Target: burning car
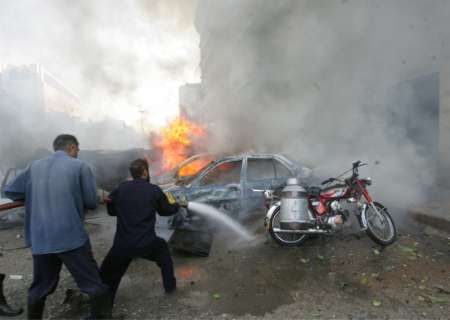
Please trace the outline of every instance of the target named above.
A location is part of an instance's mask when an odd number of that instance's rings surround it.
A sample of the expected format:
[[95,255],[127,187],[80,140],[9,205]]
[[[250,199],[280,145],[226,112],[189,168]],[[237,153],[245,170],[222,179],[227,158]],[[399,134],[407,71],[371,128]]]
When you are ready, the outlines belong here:
[[254,190],[269,189],[275,189],[284,183],[290,177],[298,177],[306,183],[310,182],[312,175],[310,169],[299,165],[285,156],[277,154],[243,154],[239,155],[229,156],[214,160],[207,165],[196,174],[185,179],[175,179],[173,185],[165,185],[165,190],[169,191],[177,197],[184,197],[189,201],[195,201],[209,204],[222,210],[239,219],[243,219],[252,212],[264,206],[262,193]]
[[[194,201],[212,205],[237,220],[244,220],[251,216],[265,205],[262,193],[255,190],[274,189],[284,184],[289,177],[298,177],[305,183],[310,183],[313,178],[311,169],[299,165],[285,156],[277,154],[242,154],[223,157],[212,160],[213,156],[207,155],[195,156],[184,161],[166,176],[173,181],[161,185],[164,190],[171,193],[177,198],[184,198],[189,201]],[[178,215],[171,217],[162,217],[158,216],[156,225],[158,233],[166,239],[170,239],[170,243],[173,248],[182,250],[199,255],[208,255],[212,240],[210,231],[216,227],[204,218],[181,209]],[[185,167],[198,166],[198,162],[205,164],[205,160],[209,160],[208,164],[195,174],[186,176],[182,173],[188,171]]]

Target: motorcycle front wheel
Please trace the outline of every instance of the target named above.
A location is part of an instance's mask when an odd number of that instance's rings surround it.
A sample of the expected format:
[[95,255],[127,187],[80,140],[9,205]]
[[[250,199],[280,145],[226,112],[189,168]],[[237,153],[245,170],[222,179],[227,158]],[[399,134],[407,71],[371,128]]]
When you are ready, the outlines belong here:
[[269,221],[269,233],[272,238],[279,244],[283,246],[298,246],[302,244],[307,238],[307,234],[291,233],[274,231],[274,227],[280,229],[280,205],[275,210]]
[[366,232],[371,239],[378,244],[383,246],[387,246],[395,242],[396,238],[396,228],[393,220],[391,216],[385,207],[381,203],[374,202],[372,206],[369,205],[368,209],[366,211],[365,215],[367,226]]

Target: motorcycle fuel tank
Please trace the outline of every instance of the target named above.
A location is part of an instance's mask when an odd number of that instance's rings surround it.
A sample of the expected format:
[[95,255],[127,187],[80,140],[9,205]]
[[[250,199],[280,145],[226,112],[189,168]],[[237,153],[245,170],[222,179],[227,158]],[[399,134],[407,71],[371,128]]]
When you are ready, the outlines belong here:
[[301,229],[310,227],[313,223],[314,219],[308,208],[308,202],[306,190],[300,185],[297,178],[291,178],[287,180],[287,186],[281,191],[280,226],[284,229]]

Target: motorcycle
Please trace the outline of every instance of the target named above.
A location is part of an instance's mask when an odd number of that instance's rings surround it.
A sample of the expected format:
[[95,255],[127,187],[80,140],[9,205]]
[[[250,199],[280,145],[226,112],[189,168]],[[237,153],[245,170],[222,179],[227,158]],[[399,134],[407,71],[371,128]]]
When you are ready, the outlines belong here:
[[[349,225],[349,210],[342,208],[343,201],[353,204],[353,208],[361,229],[376,243],[383,246],[388,246],[396,241],[396,228],[393,220],[386,207],[380,203],[373,200],[366,188],[372,184],[371,178],[359,178],[359,168],[368,164],[358,161],[353,163],[352,168],[338,176],[330,178],[322,182],[323,188],[314,186],[310,187],[301,185],[296,177],[288,179],[285,186],[275,190],[258,190],[263,191],[268,209],[264,222],[265,227],[273,239],[279,244],[285,246],[299,246],[311,235],[316,234],[332,234]],[[351,176],[347,178],[340,178],[351,171]]]

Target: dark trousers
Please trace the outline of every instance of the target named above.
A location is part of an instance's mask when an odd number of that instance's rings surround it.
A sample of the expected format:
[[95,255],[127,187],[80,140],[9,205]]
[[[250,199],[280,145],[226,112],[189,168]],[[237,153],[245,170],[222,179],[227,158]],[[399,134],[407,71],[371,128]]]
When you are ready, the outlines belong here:
[[176,279],[174,275],[173,263],[168,246],[165,240],[157,237],[150,246],[142,248],[124,249],[113,246],[108,253],[103,262],[100,269],[100,274],[104,283],[108,285],[111,288],[114,298],[122,277],[127,270],[133,258],[142,258],[156,262],[156,263],[161,270],[163,285],[166,292],[172,292],[176,287]]
[[84,245],[79,248],[66,252],[51,254],[33,255],[33,281],[29,290],[28,300],[30,304],[36,303],[40,300],[45,298],[55,291],[59,280],[59,276],[63,263],[75,280],[81,291],[87,294],[92,298],[105,293],[110,289],[101,280],[98,267],[92,253],[89,240]]

